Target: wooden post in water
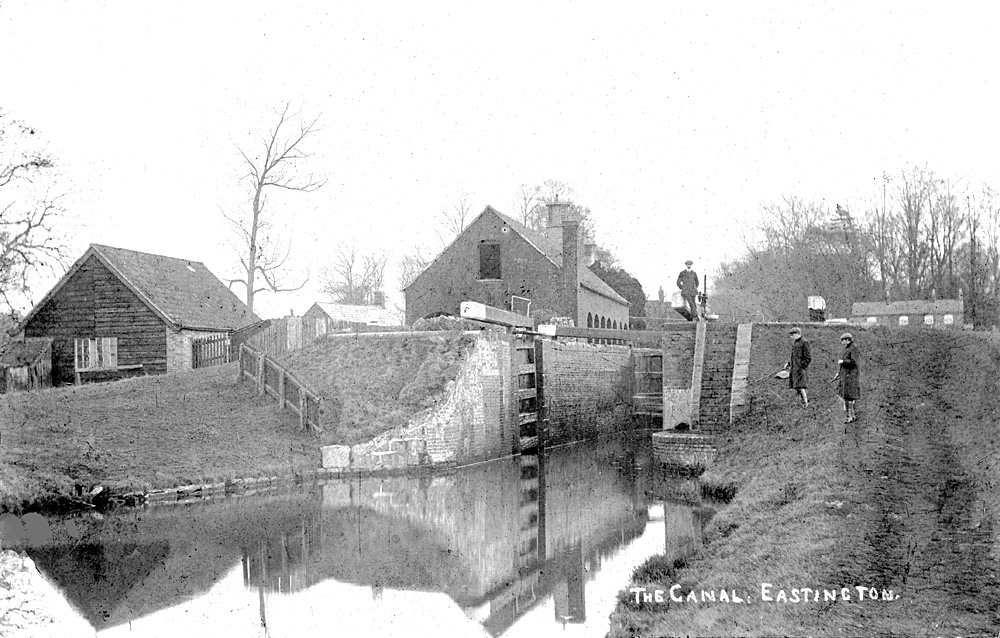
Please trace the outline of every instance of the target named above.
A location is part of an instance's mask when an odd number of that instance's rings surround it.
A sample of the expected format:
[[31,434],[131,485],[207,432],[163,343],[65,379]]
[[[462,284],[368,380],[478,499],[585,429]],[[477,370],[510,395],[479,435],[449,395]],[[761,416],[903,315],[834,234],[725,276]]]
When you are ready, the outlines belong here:
[[536,396],[536,431],[539,453],[544,449],[544,445],[548,437],[548,411],[545,404],[544,389],[543,339],[535,337],[534,342],[535,384]]

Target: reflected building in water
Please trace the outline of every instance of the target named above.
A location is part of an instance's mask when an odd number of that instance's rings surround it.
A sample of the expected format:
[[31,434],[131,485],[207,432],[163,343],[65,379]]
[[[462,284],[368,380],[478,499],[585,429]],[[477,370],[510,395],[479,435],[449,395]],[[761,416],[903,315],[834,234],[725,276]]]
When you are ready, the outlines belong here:
[[[362,478],[330,482],[308,492],[229,499],[219,503],[170,508],[160,507],[97,521],[76,521],[75,536],[29,552],[43,572],[55,582],[96,629],[118,625],[199,596],[241,564],[243,586],[258,597],[261,623],[266,625],[270,597],[293,597],[321,583],[332,581],[370,588],[374,600],[389,590],[443,593],[492,635],[500,635],[519,619],[551,598],[554,623],[582,623],[588,618],[586,588],[606,558],[618,552],[647,530],[652,463],[648,437],[574,445],[455,470],[450,474],[418,477]],[[666,553],[686,557],[700,546],[703,517],[689,506],[665,504]]]

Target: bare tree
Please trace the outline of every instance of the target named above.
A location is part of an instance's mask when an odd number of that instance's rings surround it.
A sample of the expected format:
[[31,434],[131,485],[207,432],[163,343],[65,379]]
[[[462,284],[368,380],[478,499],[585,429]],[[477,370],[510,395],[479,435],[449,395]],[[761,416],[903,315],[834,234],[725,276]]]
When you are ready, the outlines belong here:
[[[240,279],[230,279],[230,284],[241,283],[246,287],[246,304],[252,312],[256,293],[265,291],[288,292],[301,289],[307,281],[294,285],[286,283],[286,267],[291,251],[291,243],[284,244],[265,212],[269,191],[282,190],[301,192],[313,192],[325,184],[325,179],[319,179],[310,173],[306,178],[297,175],[300,163],[312,156],[303,150],[304,142],[318,130],[318,118],[308,122],[302,120],[296,128],[290,124],[289,105],[286,104],[258,152],[254,154],[238,149],[247,166],[247,172],[243,179],[248,180],[252,197],[250,209],[246,214],[226,218],[233,226],[238,238],[237,250],[243,274]],[[257,276],[263,280],[264,285],[258,287]],[[293,128],[291,133],[286,132],[288,128]]]
[[413,253],[406,255],[397,263],[398,271],[398,279],[399,291],[407,288],[426,268],[430,263],[431,260],[425,257],[421,248],[417,246]]
[[539,195],[541,191],[541,186],[531,186],[527,184],[521,184],[514,202],[516,214],[516,219],[525,226],[531,228],[538,228],[541,221],[536,206]]
[[47,172],[54,167],[53,159],[42,149],[37,130],[0,110],[0,298],[9,309],[13,309],[13,295],[29,296],[31,276],[41,269],[48,268],[54,271],[63,265],[66,249],[52,228],[62,210],[56,197],[50,196],[46,188]]
[[325,269],[322,275],[323,283],[322,292],[337,303],[357,305],[384,305],[384,275],[387,258],[384,254],[361,254],[354,244],[341,244],[336,248],[329,268]]
[[927,269],[930,246],[927,240],[926,219],[929,215],[930,201],[933,184],[933,174],[926,170],[914,167],[909,174],[903,173],[898,195],[902,213],[903,247],[909,298],[914,299],[919,298]]
[[467,192],[463,191],[456,196],[451,204],[445,207],[440,214],[439,218],[441,223],[442,231],[438,233],[442,245],[446,245],[463,232],[465,228],[471,209],[471,198]]

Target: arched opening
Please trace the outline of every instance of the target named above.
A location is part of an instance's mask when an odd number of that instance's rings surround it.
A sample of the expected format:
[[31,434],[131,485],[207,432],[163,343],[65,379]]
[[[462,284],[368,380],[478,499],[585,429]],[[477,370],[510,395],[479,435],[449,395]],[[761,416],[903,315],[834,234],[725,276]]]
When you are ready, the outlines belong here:
[[605,317],[601,316],[600,319],[600,328],[604,329],[605,327],[606,329],[606,321]]
[[589,328],[593,328],[593,314],[588,312],[587,319],[587,327]]

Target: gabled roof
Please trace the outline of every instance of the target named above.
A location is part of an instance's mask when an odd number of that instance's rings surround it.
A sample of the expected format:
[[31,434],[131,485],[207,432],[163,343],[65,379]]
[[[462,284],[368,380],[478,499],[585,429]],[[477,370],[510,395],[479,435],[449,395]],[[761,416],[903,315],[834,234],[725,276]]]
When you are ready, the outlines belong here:
[[[562,247],[560,241],[529,228],[512,218],[496,210],[488,205],[466,228],[470,228],[478,219],[487,214],[492,214],[496,216],[559,269],[562,268]],[[602,280],[581,261],[578,265],[579,279],[580,286],[624,305],[628,305],[628,301]],[[454,241],[438,255],[438,257],[449,250]]]
[[888,303],[880,302],[855,302],[852,306],[852,317],[922,314],[942,314],[951,313],[955,314],[964,312],[964,305],[962,300],[940,300],[936,301],[917,300],[897,301]]
[[314,305],[324,312],[331,320],[348,322],[380,325],[387,326],[400,326],[401,322],[398,314],[378,306],[353,305],[323,302],[316,302]]
[[141,300],[173,329],[191,329],[227,331],[247,326],[259,320],[238,297],[200,262],[140,252],[97,244],[92,244],[55,286],[28,314],[20,324],[23,328],[33,317],[91,257],[95,257]]

